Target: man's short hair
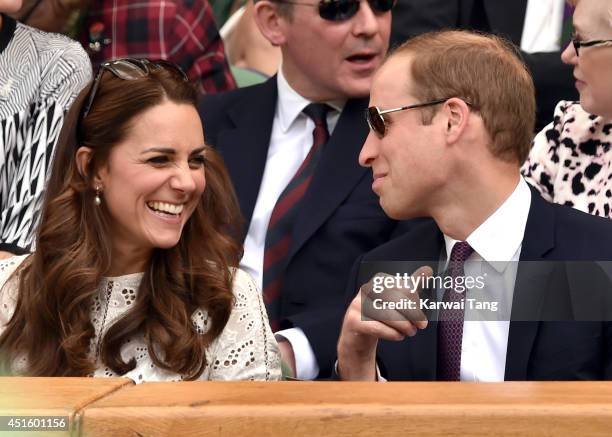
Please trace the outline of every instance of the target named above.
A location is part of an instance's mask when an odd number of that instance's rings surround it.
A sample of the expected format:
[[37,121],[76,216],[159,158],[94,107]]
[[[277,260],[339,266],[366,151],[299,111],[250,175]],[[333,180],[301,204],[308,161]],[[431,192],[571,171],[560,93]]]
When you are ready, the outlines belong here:
[[[410,74],[413,80],[412,88],[407,91],[422,102],[443,98],[460,97],[473,105],[472,109],[479,113],[491,140],[490,149],[494,155],[508,162],[516,161],[520,164],[525,160],[530,150],[535,124],[535,90],[530,73],[518,54],[518,50],[509,42],[499,37],[467,31],[442,31],[423,34],[407,41],[393,52],[392,57],[407,54],[412,58]],[[422,110],[424,124],[430,123],[440,106]]]

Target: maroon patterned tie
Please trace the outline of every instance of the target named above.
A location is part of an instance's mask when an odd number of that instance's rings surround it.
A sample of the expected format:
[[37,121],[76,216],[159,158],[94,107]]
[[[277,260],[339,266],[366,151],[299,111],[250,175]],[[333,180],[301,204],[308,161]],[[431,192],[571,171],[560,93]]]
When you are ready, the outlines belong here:
[[265,245],[263,275],[263,295],[271,326],[274,332],[279,329],[280,307],[280,291],[282,284],[282,279],[286,265],[286,257],[288,253],[294,223],[298,213],[301,200],[306,192],[323,149],[322,146],[327,142],[329,135],[326,119],[330,107],[320,103],[309,104],[302,112],[315,122],[313,133],[313,144],[308,154],[291,180],[279,197],[272,212],[267,231]]
[[[462,341],[464,317],[464,309],[446,309],[442,308],[439,313],[438,331],[437,366],[437,379],[444,381],[458,381],[460,378],[460,372]],[[455,243],[452,249],[449,263],[447,273],[454,279],[460,276],[464,276],[464,263],[474,251],[472,247],[465,241]],[[465,292],[459,293],[452,289],[446,289],[444,293],[443,302],[459,302],[464,301],[465,296]]]

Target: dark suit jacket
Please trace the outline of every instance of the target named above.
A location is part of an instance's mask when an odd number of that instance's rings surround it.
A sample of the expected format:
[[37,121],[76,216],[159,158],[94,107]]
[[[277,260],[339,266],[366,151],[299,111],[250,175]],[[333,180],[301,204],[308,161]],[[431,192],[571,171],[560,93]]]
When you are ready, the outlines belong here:
[[[496,0],[437,0],[411,0],[409,1],[399,1],[393,11],[392,36],[392,45],[398,45],[410,37],[429,31],[452,28],[473,29],[498,34],[506,37],[518,46],[520,46],[527,4],[527,0],[500,1]],[[524,52],[521,53],[533,76],[536,88],[537,110],[537,131],[552,121],[554,109],[558,100],[577,100],[578,95],[574,85],[572,67],[563,64],[560,58],[560,51],[555,52],[528,54]]]
[[[600,320],[612,320],[609,316],[595,321],[567,313],[574,304],[579,304],[591,290],[585,288],[593,283],[592,278],[585,278],[590,273],[571,270],[582,270],[583,264],[571,264],[561,273],[552,271],[554,265],[552,261],[612,261],[612,221],[589,215],[567,207],[548,203],[532,188],[532,200],[520,255],[520,261],[550,261],[546,263],[524,263],[519,265],[514,293],[504,380],[589,380],[612,379],[612,323]],[[437,322],[431,322],[425,330],[420,331],[413,337],[400,342],[380,341],[378,349],[378,362],[384,376],[391,380],[436,380]],[[387,243],[363,256],[363,261],[426,261],[435,271],[444,246],[443,234],[432,220],[417,226],[408,234]],[[346,293],[354,296],[360,284],[356,282],[358,267],[355,263]],[[596,280],[605,282],[604,292],[609,310],[610,278],[604,274]],[[551,317],[545,314],[552,308],[558,312]],[[532,312],[526,316],[520,312]]]
[[[293,231],[286,271],[281,292],[281,328],[298,327],[303,330],[314,350],[322,377],[330,374],[335,355],[335,348],[344,306],[344,292],[349,271],[357,256],[389,240],[394,232],[400,234],[409,224],[400,224],[386,217],[371,189],[372,177],[370,170],[359,166],[358,156],[368,131],[363,115],[368,99],[354,99],[347,102],[334,131],[325,148],[301,207],[303,212],[299,216]],[[277,99],[277,80],[273,78],[262,84],[226,93],[203,96],[199,107],[207,143],[220,151],[226,163],[237,192],[242,212],[248,224],[251,220],[265,167]]]

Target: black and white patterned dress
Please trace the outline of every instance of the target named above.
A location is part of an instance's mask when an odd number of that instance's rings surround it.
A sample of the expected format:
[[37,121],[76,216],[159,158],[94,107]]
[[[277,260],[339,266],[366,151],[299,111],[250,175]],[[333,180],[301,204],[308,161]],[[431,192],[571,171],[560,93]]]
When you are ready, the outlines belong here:
[[583,110],[578,102],[560,101],[556,108],[553,121],[535,137],[529,156],[522,168],[523,175],[528,182],[537,188],[544,198],[552,202],[567,205],[597,216],[612,218],[612,120],[590,114]]
[[78,93],[91,78],[91,65],[86,53],[78,43],[62,35],[46,33],[14,21],[11,17],[2,14],[2,27],[0,31],[0,250],[18,253],[30,250],[33,242],[49,167],[55,145],[67,110]]

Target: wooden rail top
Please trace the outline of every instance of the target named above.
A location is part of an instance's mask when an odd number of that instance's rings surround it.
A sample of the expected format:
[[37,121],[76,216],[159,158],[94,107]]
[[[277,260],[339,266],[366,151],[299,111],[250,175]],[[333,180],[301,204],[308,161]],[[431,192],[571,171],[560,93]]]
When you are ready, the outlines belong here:
[[[521,435],[612,435],[612,382],[548,382],[458,383],[426,382],[404,383],[292,382],[204,382],[148,383],[136,385],[125,379],[51,378],[0,378],[0,415],[68,414],[71,418],[72,429],[64,435],[101,436],[144,436],[249,435],[307,436],[324,435],[359,436],[412,435]],[[62,435],[53,433],[41,433],[37,435]]]

